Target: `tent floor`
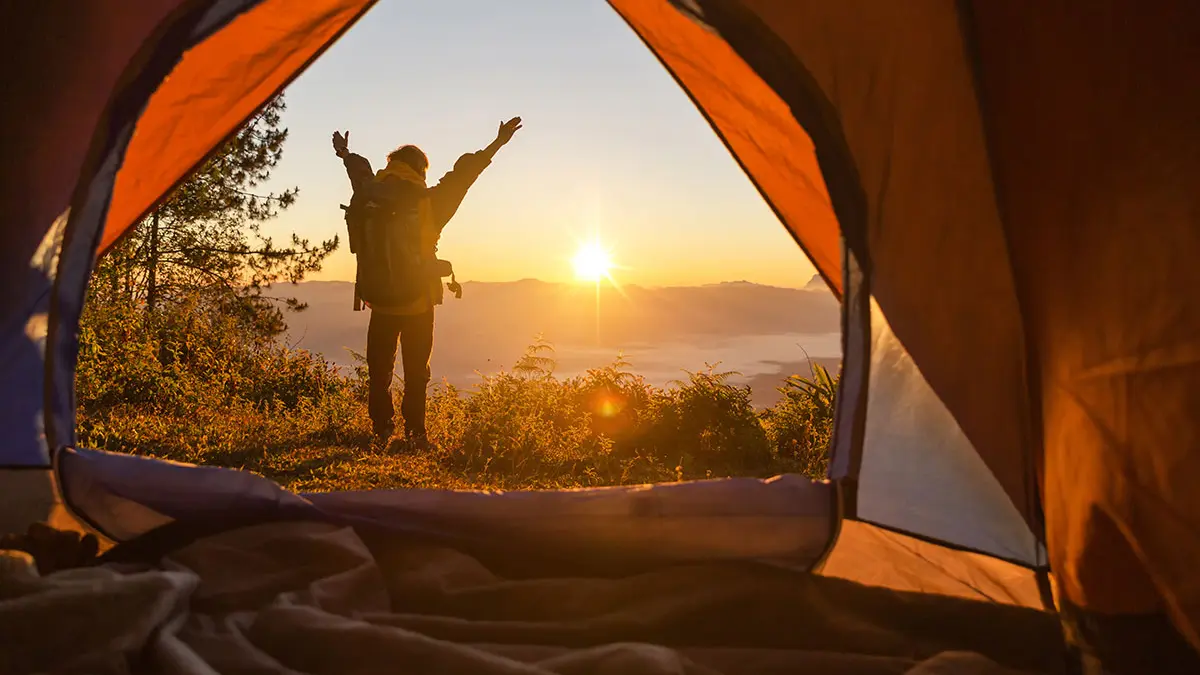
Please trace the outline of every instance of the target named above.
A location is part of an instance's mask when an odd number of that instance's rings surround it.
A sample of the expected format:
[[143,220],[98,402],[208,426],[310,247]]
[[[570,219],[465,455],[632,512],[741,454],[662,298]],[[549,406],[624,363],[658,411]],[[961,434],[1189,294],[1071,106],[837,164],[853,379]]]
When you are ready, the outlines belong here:
[[[617,576],[575,575],[500,577],[481,556],[378,531],[366,532],[335,524],[291,520],[242,527],[194,539],[154,562],[115,563],[49,576],[28,587],[30,595],[54,596],[54,611],[29,614],[37,603],[0,601],[0,634],[18,638],[8,663],[50,671],[83,648],[125,643],[148,659],[197,659],[220,672],[275,672],[375,672],[408,665],[424,672],[512,672],[735,673],[813,672],[866,675],[919,672],[923,659],[978,659],[973,668],[948,672],[999,673],[999,665],[1036,673],[1062,673],[1065,660],[1057,617],[1016,607],[893,591],[751,563],[687,564]],[[104,582],[79,585],[80,575],[94,575]],[[945,652],[973,652],[987,659]],[[539,552],[526,551],[532,563]]]

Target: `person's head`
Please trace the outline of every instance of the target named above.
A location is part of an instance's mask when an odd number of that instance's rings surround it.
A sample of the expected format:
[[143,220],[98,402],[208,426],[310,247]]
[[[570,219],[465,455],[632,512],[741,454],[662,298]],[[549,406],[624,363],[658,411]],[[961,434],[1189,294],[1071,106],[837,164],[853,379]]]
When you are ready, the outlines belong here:
[[423,177],[425,177],[429,162],[424,152],[415,145],[405,145],[398,148],[389,154],[387,158],[389,162],[397,161],[405,163]]

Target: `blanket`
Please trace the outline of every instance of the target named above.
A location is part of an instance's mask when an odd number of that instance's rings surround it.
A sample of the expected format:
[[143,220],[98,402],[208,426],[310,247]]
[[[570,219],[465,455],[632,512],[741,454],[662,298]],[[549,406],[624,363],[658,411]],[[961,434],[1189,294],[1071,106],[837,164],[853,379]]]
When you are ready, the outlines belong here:
[[363,533],[349,527],[313,522],[278,522],[240,528],[201,538],[153,562],[103,564],[40,574],[31,556],[21,551],[0,551],[0,673],[163,673],[171,675],[418,672],[475,673],[483,675],[626,675],[818,673],[832,675],[1009,675],[1056,671],[1054,651],[1061,638],[1053,618],[1018,608],[918,597],[765,566],[739,565],[690,565],[613,578],[500,578],[482,561],[452,549]]

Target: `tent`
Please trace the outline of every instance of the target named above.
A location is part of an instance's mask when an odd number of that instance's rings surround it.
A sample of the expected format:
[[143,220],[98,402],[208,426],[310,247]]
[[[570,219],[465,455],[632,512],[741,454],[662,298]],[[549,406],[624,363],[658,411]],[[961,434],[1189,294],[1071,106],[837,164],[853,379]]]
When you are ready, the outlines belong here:
[[78,319],[92,263],[211,151],[369,10],[374,0],[149,0],[138,3],[7,3],[0,11],[6,72],[0,209],[5,220],[0,311],[1,526],[10,531],[36,519],[98,533],[118,549],[171,532],[289,514],[352,519],[464,542],[520,540],[569,557],[583,551],[636,567],[702,560],[762,561],[875,588],[1044,610],[1062,622],[1063,641],[1088,669],[1100,660],[1112,672],[1195,672],[1200,639],[1200,497],[1199,346],[1200,173],[1200,4],[1191,0],[1002,2],[982,0],[613,0],[609,2],[683,87],[842,302],[844,367],[828,483],[786,477],[553,493],[486,495],[414,491],[295,496],[249,474],[100,453],[75,447],[72,391]]

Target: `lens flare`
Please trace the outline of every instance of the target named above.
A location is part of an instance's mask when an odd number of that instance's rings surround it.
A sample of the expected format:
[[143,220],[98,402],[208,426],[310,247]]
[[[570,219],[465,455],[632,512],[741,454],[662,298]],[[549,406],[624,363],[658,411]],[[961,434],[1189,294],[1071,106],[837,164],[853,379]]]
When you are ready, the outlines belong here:
[[622,396],[611,393],[605,393],[596,397],[593,402],[593,411],[598,416],[606,418],[611,418],[620,414],[625,406],[625,402]]

